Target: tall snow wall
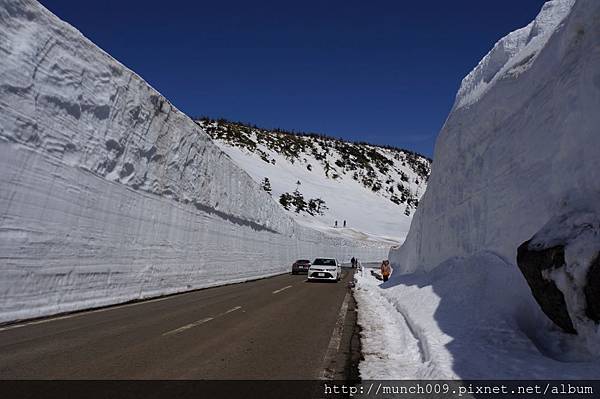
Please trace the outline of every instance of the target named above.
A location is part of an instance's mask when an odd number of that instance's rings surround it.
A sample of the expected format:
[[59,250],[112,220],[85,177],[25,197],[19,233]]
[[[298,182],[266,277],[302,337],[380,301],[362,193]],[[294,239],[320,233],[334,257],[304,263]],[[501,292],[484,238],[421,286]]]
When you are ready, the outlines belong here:
[[297,257],[334,256],[344,260],[354,255],[367,261],[384,258],[389,249],[383,244],[335,239],[298,225],[189,119],[133,72],[129,70],[33,0],[1,0],[0,11],[0,323],[162,295],[284,272]]
[[437,139],[432,173],[425,193],[413,219],[408,237],[403,246],[390,251],[390,260],[400,271],[430,270],[448,258],[468,256],[483,251],[494,252],[515,265],[518,246],[530,238],[555,215],[563,211],[597,209],[600,205],[600,75],[600,1],[594,0],[554,0],[546,3],[533,23],[502,38],[463,81],[453,108]]

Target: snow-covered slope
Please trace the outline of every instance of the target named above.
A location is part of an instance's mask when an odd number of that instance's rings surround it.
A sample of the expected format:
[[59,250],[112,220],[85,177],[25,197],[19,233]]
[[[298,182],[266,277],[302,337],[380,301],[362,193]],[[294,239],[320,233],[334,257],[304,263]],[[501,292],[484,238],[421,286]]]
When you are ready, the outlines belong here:
[[207,134],[140,78],[33,0],[2,0],[0,10],[0,322],[108,304],[285,272],[294,258],[327,255],[346,260],[351,256],[376,259],[386,255],[389,245],[382,242],[350,240],[328,236],[296,224],[267,193],[214,144]]
[[[283,194],[288,193],[291,197],[290,204],[286,207],[288,214],[301,224],[341,237],[389,241],[392,245],[400,243],[405,239],[412,217],[426,186],[431,167],[431,161],[425,157],[409,151],[393,148],[384,148],[362,143],[351,143],[321,135],[303,135],[277,130],[268,130],[242,124],[220,120],[201,119],[196,121],[215,141],[220,148],[225,152],[258,183],[268,180],[273,198],[281,205]],[[292,202],[296,191],[309,204],[297,206]],[[309,206],[311,199],[324,201],[320,205],[321,209],[312,211]],[[338,228],[334,227],[337,220]]]
[[[422,352],[421,363],[408,369],[400,367],[392,368],[405,376],[435,378],[600,378],[600,362],[590,344],[598,346],[598,333],[579,335],[565,334],[542,313],[516,263],[517,248],[560,214],[588,215],[590,226],[596,226],[600,208],[600,173],[598,167],[600,140],[600,3],[596,0],[555,0],[546,3],[534,22],[502,39],[463,81],[454,106],[437,140],[432,171],[427,189],[416,211],[407,239],[401,247],[391,250],[390,257],[395,270],[390,281],[381,285],[362,285],[362,289],[376,290],[377,295],[359,295],[359,308],[386,298],[406,320],[407,335],[412,332]],[[597,247],[597,239],[582,241],[595,247],[568,249],[567,269],[589,263],[590,251]],[[544,245],[551,246],[555,238],[543,233]],[[365,363],[361,368],[367,376],[372,368]],[[569,307],[574,294],[565,291]],[[568,282],[558,287],[573,287],[576,283]],[[568,269],[561,277],[578,271]],[[382,335],[400,334],[382,331]],[[409,353],[409,347],[397,350]]]

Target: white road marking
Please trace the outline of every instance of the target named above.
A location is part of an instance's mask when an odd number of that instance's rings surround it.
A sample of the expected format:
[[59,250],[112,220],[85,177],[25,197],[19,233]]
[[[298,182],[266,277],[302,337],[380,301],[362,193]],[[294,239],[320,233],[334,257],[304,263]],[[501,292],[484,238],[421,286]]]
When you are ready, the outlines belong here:
[[213,320],[219,317],[233,312],[238,310],[242,308],[242,306],[237,306],[232,308],[213,317],[207,317],[194,322],[183,326],[173,330],[167,331],[161,335],[165,336],[176,334],[198,326]]
[[228,310],[222,314],[227,314],[238,310],[242,308],[242,306],[237,306],[233,308]]
[[336,324],[325,355],[323,363],[324,367],[320,377],[320,379],[327,379],[325,380],[333,379],[334,375],[333,370],[329,367],[339,350],[341,342],[345,318],[347,313],[349,298],[350,300],[350,294],[346,293],[336,321]]
[[274,291],[271,293],[275,294],[279,293],[283,291],[292,287],[292,285],[291,285],[284,287],[280,289]]
[[164,333],[161,335],[165,336],[179,333],[189,329],[205,323],[214,319],[213,317],[208,317],[206,318],[205,318],[181,327]]

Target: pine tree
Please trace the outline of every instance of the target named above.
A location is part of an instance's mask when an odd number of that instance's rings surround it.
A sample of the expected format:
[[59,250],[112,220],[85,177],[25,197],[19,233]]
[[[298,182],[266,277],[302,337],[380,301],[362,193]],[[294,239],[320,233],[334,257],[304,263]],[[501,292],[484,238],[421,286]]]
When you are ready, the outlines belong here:
[[296,213],[305,212],[306,210],[307,204],[303,196],[299,191],[298,188],[295,192],[294,190],[293,198],[292,200],[295,207],[295,209]]
[[323,213],[329,208],[325,205],[325,201],[319,198],[314,198],[309,201],[309,208],[312,208],[316,214],[321,215],[325,214]]
[[268,178],[266,176],[261,183],[261,188],[265,191],[270,195],[272,194],[272,190],[270,182]]
[[292,201],[292,197],[291,194],[287,193],[282,193],[279,199],[280,204],[287,210],[289,210]]

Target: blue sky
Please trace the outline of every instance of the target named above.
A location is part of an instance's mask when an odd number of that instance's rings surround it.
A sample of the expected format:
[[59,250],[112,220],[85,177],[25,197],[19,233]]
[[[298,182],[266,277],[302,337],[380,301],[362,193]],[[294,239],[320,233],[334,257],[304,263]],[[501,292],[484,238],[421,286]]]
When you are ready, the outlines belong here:
[[322,133],[346,139],[393,145],[432,155],[435,139],[451,107],[461,80],[501,36],[530,22],[542,6],[544,0],[505,0],[498,2],[476,0],[430,1],[237,1],[232,0],[200,1],[106,0],[102,1],[42,0],[43,4],[121,62],[139,74],[181,110],[192,116],[220,117],[253,123],[261,126]]

